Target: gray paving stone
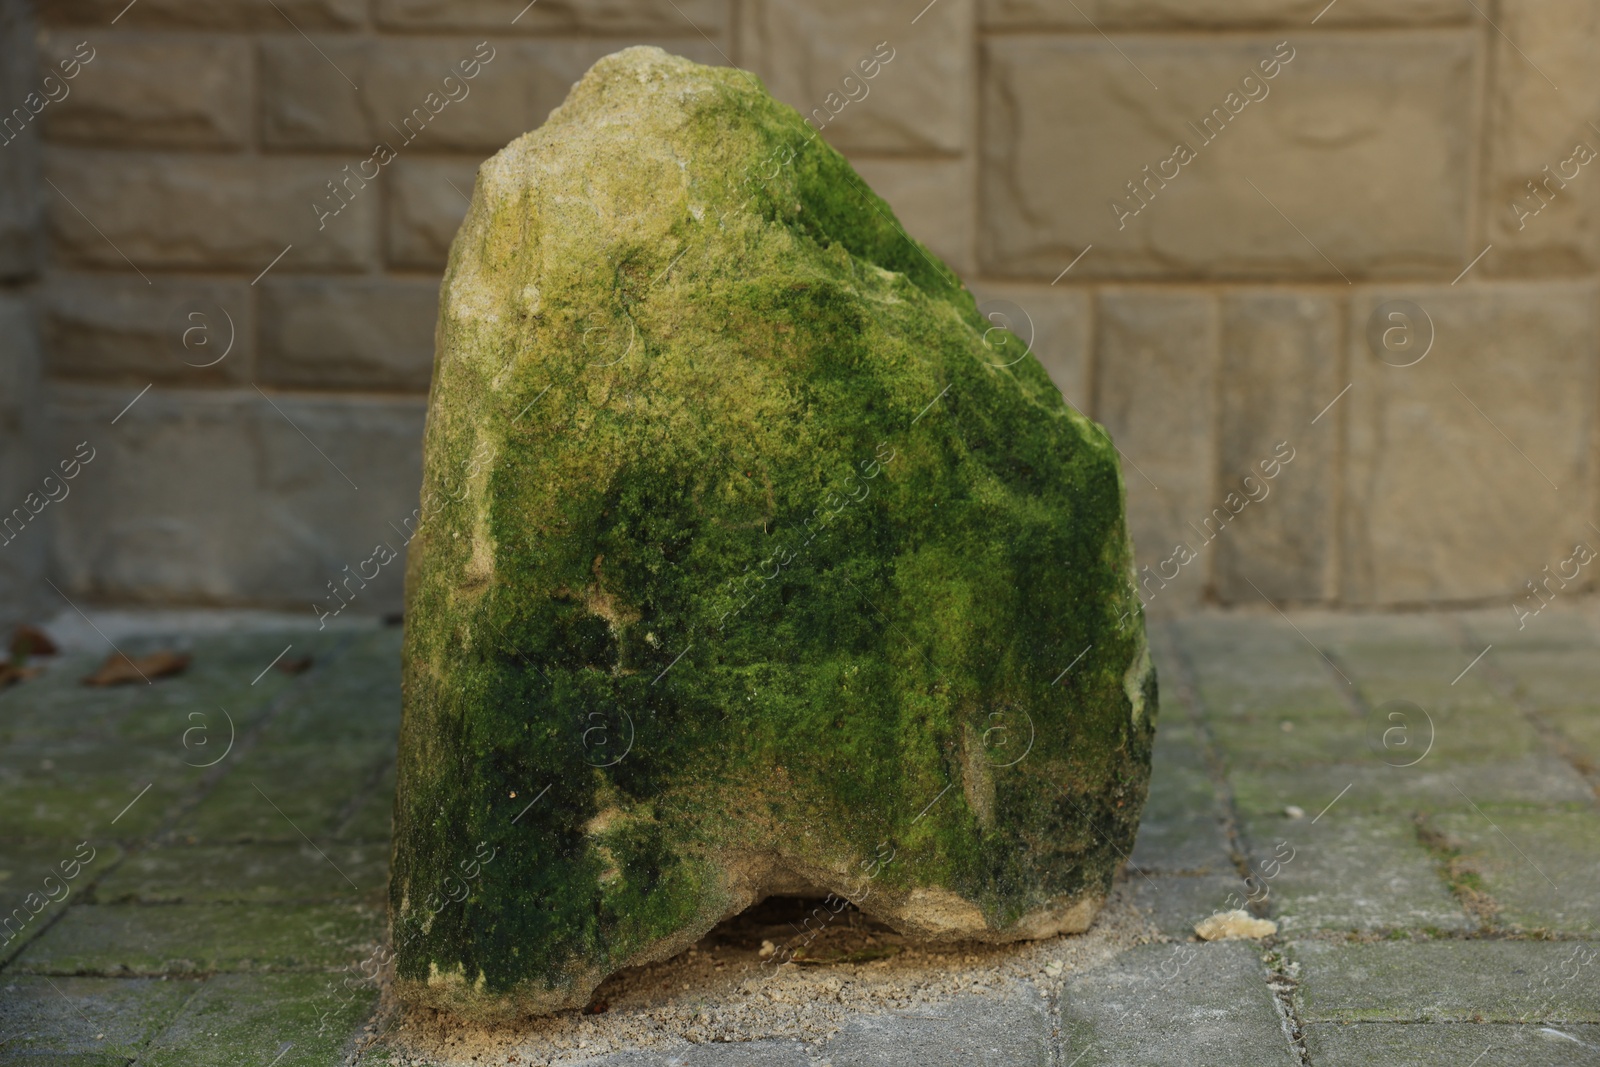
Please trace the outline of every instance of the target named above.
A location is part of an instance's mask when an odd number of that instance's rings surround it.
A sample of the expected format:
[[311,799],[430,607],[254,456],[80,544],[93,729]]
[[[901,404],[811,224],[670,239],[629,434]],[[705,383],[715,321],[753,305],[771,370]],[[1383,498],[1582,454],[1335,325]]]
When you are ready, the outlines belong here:
[[1214,791],[1192,729],[1180,719],[1161,723],[1157,732],[1150,790],[1130,862],[1142,870],[1209,872],[1232,870],[1225,828],[1219,819]]
[[168,745],[115,746],[94,744],[9,745],[0,755],[0,811],[5,812],[5,833],[19,837],[81,840],[114,835],[121,839],[136,839],[154,830],[172,810],[179,799],[189,794],[205,772],[185,764],[186,753],[177,740]]
[[1441,940],[1420,942],[1392,941],[1358,943],[1301,941],[1290,944],[1288,956],[1299,968],[1300,1015],[1305,1022],[1501,1022],[1600,1023],[1600,955],[1594,942],[1547,942],[1500,940]]
[[11,1063],[17,1054],[106,1057],[107,1061],[121,1063],[134,1056],[170,1021],[199,986],[194,981],[6,975],[0,978],[0,1039],[0,1062]]
[[393,758],[393,744],[370,742],[360,745],[293,745],[280,747],[265,743],[245,756],[233,771],[174,827],[177,834],[209,842],[254,841],[302,842],[302,834],[315,838],[331,835],[338,827],[347,808],[358,801]]
[[1317,821],[1269,817],[1247,820],[1245,827],[1254,876],[1268,894],[1270,911],[1285,935],[1317,930],[1366,932],[1384,930],[1470,930],[1478,925],[1466,915],[1437,873],[1437,861],[1419,841],[1414,823],[1404,815],[1359,815],[1334,809]]
[[1034,988],[1015,983],[1001,996],[961,996],[939,1004],[900,1012],[854,1018],[826,1044],[825,1056],[836,1067],[920,1067],[932,1063],[993,1064],[1008,1067],[1043,1067],[1051,1063],[1051,1026],[1046,1002]]
[[1243,943],[1143,945],[1069,983],[1061,998],[1062,1032],[1060,1062],[1078,1067],[1168,1067],[1289,1067],[1296,1063],[1255,948]]
[[315,903],[359,900],[382,907],[389,856],[388,843],[325,845],[321,853],[304,841],[296,844],[262,844],[207,846],[169,845],[134,854],[95,887],[89,899],[96,904],[209,904],[216,903],[249,904]]
[[102,841],[38,841],[30,842],[0,841],[0,963],[14,955],[56,920],[61,909],[78,900],[90,899],[95,881],[115,866],[123,851],[113,843]]
[[813,1067],[817,1063],[800,1043],[784,1040],[763,1040],[747,1042],[722,1042],[687,1045],[667,1051],[643,1051],[620,1053],[583,1061],[574,1067],[736,1067]]
[[138,1060],[142,1067],[235,1067],[240,1064],[272,1064],[276,1067],[311,1067],[341,1062],[362,1022],[370,1016],[377,1000],[377,989],[368,986],[344,994],[340,983],[328,975],[222,975],[207,982]]
[[1334,1067],[1436,1067],[1440,1064],[1533,1067],[1573,1067],[1600,1062],[1600,1026],[1566,1026],[1551,1028],[1529,1025],[1409,1025],[1370,1023],[1366,1024],[1311,1024],[1304,1028],[1304,1039],[1313,1064]]
[[1472,810],[1464,794],[1479,806],[1593,809],[1592,793],[1586,783],[1563,761],[1546,753],[1479,764],[1461,764],[1450,768],[1425,762],[1410,768],[1392,768],[1377,762],[1333,764],[1295,768],[1235,768],[1230,775],[1236,809],[1243,815],[1282,815],[1288,805],[1300,807],[1314,817],[1337,798],[1336,812],[1410,813],[1422,810]]
[[36,938],[7,965],[7,972],[51,975],[93,974],[119,976],[197,975],[218,972],[329,970],[355,962],[379,942],[385,922],[382,910],[353,904],[238,907],[233,905],[190,905],[168,906],[111,905],[71,907],[48,931]]
[[1500,906],[1498,921],[1515,927],[1594,937],[1600,929],[1600,813],[1566,811],[1537,813],[1495,811],[1440,815],[1431,823],[1462,846],[1464,856],[1481,875],[1485,888]]
[[1126,881],[1137,905],[1162,934],[1179,939],[1193,938],[1195,924],[1218,912],[1241,907],[1248,891],[1242,879],[1235,875],[1174,875],[1156,874],[1144,877],[1133,873]]

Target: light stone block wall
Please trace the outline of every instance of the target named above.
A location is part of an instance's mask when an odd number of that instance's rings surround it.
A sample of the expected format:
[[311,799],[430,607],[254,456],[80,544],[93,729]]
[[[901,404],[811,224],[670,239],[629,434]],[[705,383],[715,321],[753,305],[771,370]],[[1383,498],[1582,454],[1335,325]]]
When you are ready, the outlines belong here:
[[[48,458],[33,447],[43,431],[39,395],[40,362],[38,321],[31,297],[39,272],[38,207],[38,145],[34,138],[24,136],[0,147],[0,630],[34,615],[47,588],[42,581],[49,537],[49,498],[28,494],[49,492],[41,480],[49,473]],[[35,82],[31,13],[23,0],[0,0],[0,92],[5,100],[22,101]]]
[[[103,450],[34,542],[63,591],[91,598],[306,605],[399,528],[415,506],[438,279],[481,159],[540,122],[596,57],[636,42],[750,70],[815,123],[895,209],[908,231],[960,272],[984,308],[1022,333],[1068,400],[1107,426],[1123,456],[1130,517],[1151,612],[1185,611],[1205,602],[1375,606],[1508,602],[1582,540],[1600,548],[1595,492],[1600,174],[1576,146],[1600,151],[1600,0],[727,0],[55,0],[38,8],[39,35],[18,49],[20,3],[0,0],[9,48],[50,71],[87,41],[95,56],[0,156],[0,310],[8,368],[0,410],[0,490],[25,487],[29,471],[85,438]],[[411,141],[399,129],[458,62],[489,54],[465,98],[447,103]],[[1415,304],[1417,361],[1380,343],[1392,301]],[[399,147],[378,178],[328,194],[381,140]],[[353,610],[393,610],[400,594],[399,567],[372,583]],[[9,63],[6,108],[20,102],[37,74]],[[37,348],[45,381],[42,430],[26,366]],[[866,80],[857,65],[893,52]]]

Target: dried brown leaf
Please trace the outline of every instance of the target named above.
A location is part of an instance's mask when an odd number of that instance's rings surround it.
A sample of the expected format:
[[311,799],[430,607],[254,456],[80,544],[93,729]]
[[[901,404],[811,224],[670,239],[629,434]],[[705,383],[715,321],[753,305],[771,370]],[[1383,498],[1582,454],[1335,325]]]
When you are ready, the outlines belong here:
[[168,650],[160,650],[135,659],[118,652],[112,654],[91,674],[83,679],[83,685],[104,686],[137,682],[150,682],[158,678],[179,674],[185,670],[192,660],[190,654]]

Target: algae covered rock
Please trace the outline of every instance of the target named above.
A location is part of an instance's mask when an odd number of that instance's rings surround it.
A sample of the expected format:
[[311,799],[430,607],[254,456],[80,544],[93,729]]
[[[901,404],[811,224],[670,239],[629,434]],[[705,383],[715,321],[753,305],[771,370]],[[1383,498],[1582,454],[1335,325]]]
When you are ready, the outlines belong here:
[[635,47],[599,61],[546,123],[484,163],[442,287],[420,524],[408,559],[404,699],[390,904],[401,997],[478,1018],[580,1007],[609,973],[677,953],[723,919],[774,893],[828,896],[817,923],[846,906],[921,938],[1005,941],[1085,930],[1133,842],[1148,779],[1156,689],[1134,590],[1117,455],[1105,432],[1068,406],[1018,339],[987,322],[954,275],[907,235],[846,162],[751,76]]

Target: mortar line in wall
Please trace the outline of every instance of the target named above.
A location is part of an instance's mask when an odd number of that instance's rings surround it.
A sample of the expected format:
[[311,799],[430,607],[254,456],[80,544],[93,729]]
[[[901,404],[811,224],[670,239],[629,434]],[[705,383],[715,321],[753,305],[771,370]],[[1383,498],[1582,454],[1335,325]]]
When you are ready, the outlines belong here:
[[[1329,428],[1334,442],[1329,450],[1331,466],[1329,495],[1330,511],[1327,520],[1328,556],[1319,586],[1322,601],[1330,606],[1338,606],[1341,601],[1344,558],[1345,514],[1344,502],[1345,488],[1344,473],[1348,441],[1346,408],[1335,415]],[[1334,343],[1334,367],[1336,380],[1354,383],[1349,347],[1352,337],[1349,320],[1352,306],[1351,294],[1341,293],[1334,301],[1337,313]]]
[[[1210,427],[1212,439],[1209,484],[1205,487],[1207,500],[1215,499],[1224,480],[1225,443],[1224,439],[1227,428],[1223,382],[1226,366],[1223,348],[1223,331],[1224,301],[1227,295],[1213,284],[1204,291],[1209,301],[1210,321],[1209,336],[1210,350],[1208,355],[1212,370]],[[1200,593],[1202,602],[1220,602],[1217,586],[1217,560],[1220,552],[1205,552]],[[1229,550],[1226,541],[1221,550]]]
[[1471,165],[1468,169],[1465,209],[1468,215],[1465,228],[1470,248],[1481,248],[1487,241],[1487,233],[1492,227],[1487,221],[1492,208],[1480,198],[1480,193],[1488,188],[1488,98],[1491,82],[1494,38],[1489,35],[1490,27],[1486,16],[1480,28],[1481,42],[1477,60],[1474,64],[1472,105],[1469,113]]
[[1099,30],[1082,29],[1080,24],[1038,22],[983,26],[979,29],[984,38],[1014,38],[1035,39],[1041,37],[1082,40],[1104,40],[1101,30],[1112,38],[1158,39],[1184,39],[1201,42],[1212,41],[1244,42],[1257,41],[1266,36],[1281,37],[1310,29],[1314,36],[1354,33],[1376,36],[1414,36],[1432,31],[1460,31],[1478,21],[1469,17],[1455,22],[1420,22],[1408,24],[1382,23],[1350,23],[1314,27],[1303,24],[1268,23],[1214,27],[1175,24],[1117,28],[1102,25]]

